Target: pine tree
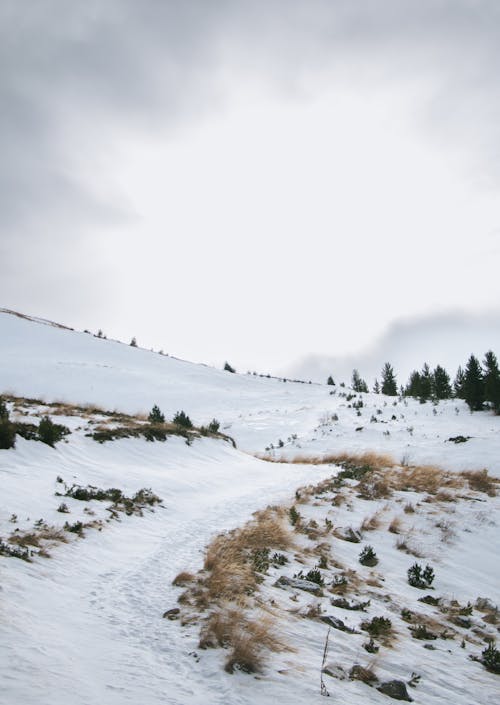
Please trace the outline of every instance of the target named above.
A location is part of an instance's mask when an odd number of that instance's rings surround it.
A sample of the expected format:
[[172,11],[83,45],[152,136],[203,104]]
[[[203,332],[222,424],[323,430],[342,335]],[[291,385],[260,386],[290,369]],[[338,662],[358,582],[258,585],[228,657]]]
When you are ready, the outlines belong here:
[[152,423],[164,423],[165,421],[165,417],[158,406],[154,405],[148,417],[148,421]]
[[368,387],[365,380],[361,378],[357,369],[353,369],[351,386],[354,391],[360,393],[368,393]]
[[488,351],[485,355],[485,358],[483,363],[484,371],[484,392],[485,400],[491,403],[493,408],[497,414],[500,414],[500,373],[496,356],[492,351]]
[[433,393],[432,384],[432,378],[430,368],[426,362],[423,366],[422,371],[420,377],[420,393],[419,398],[421,403],[424,403],[432,397],[432,391]]
[[380,385],[377,378],[375,380],[373,388],[373,392],[376,394],[380,394]]
[[236,372],[235,368],[234,368],[226,361],[224,365],[224,370],[229,372],[234,373]]
[[135,347],[137,347],[137,341],[135,337],[134,337],[131,339],[130,346]]
[[393,369],[390,363],[386,362],[382,370],[382,385],[381,389],[382,393],[391,396],[397,396],[397,383],[395,374]]
[[449,375],[445,369],[439,365],[437,365],[433,372],[433,383],[434,395],[436,399],[447,399],[451,398],[452,392]]
[[456,375],[453,385],[454,394],[456,398],[463,399],[465,398],[464,393],[465,375],[461,366],[459,366]]
[[484,401],[484,388],[482,371],[478,359],[472,354],[468,361],[465,372],[465,378],[463,388],[464,398],[471,411],[482,410]]
[[327,380],[327,385],[334,386],[335,384],[335,383],[332,376],[330,375]]
[[9,419],[9,413],[6,405],[2,397],[0,397],[0,419]]
[[411,374],[405,390],[405,395],[417,398],[419,398],[421,394],[421,376],[418,371],[414,370]]
[[2,398],[0,396],[0,449],[9,449],[15,447],[16,431],[14,424],[10,422],[8,409]]

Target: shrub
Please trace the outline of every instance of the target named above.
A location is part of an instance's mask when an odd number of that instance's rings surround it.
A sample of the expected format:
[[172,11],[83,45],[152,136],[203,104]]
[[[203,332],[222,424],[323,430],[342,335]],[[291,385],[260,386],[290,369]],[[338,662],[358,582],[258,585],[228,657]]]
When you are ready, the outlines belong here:
[[11,557],[15,557],[26,561],[31,563],[30,552],[29,548],[25,547],[18,547],[10,545],[4,541],[0,537],[0,555],[5,556]]
[[220,423],[214,417],[208,426],[208,429],[210,433],[218,433],[220,428]]
[[366,545],[362,550],[359,555],[359,561],[362,565],[372,567],[378,564],[378,559],[374,550],[372,546]]
[[9,449],[15,446],[16,433],[15,426],[9,420],[8,415],[6,416],[0,416],[0,449]]
[[376,637],[385,636],[390,634],[392,629],[392,624],[390,619],[383,617],[373,617],[372,620],[362,622],[361,628],[369,633],[371,637]]
[[289,512],[290,524],[291,522],[292,526],[296,526],[296,525],[300,519],[300,514],[296,509],[294,505],[290,508]]
[[428,629],[426,625],[422,624],[418,624],[409,628],[413,638],[420,640],[433,640],[437,639],[437,635],[432,632]]
[[481,658],[481,662],[487,670],[500,675],[500,651],[496,647],[492,640],[486,649],[482,651]]
[[421,564],[415,563],[407,570],[408,582],[411,586],[421,589],[426,589],[430,587],[434,579],[434,572],[431,566],[428,565],[422,570]]
[[48,416],[44,416],[39,424],[38,431],[38,437],[40,441],[52,447],[64,437],[70,433],[69,428],[60,424],[54,424]]
[[70,524],[69,522],[65,522],[64,527],[65,530],[72,533],[76,533],[78,536],[82,537],[84,536],[83,531],[84,526],[82,522],[81,521],[77,521],[76,523]]
[[9,413],[6,405],[2,397],[0,397],[0,419],[8,419],[9,417]]
[[308,573],[304,575],[302,570],[294,576],[294,578],[303,579],[307,580],[316,584],[322,588],[324,584],[324,580],[319,569],[315,568],[308,571]]
[[181,410],[175,414],[173,419],[173,423],[183,428],[190,429],[194,427],[189,417],[185,412]]
[[62,502],[57,509],[58,512],[63,513],[69,513],[69,509],[66,503]]
[[224,370],[229,372],[231,373],[235,373],[236,371],[237,370],[233,367],[226,361],[224,365]]
[[152,423],[164,423],[165,421],[165,417],[158,406],[154,405],[148,417],[148,421]]

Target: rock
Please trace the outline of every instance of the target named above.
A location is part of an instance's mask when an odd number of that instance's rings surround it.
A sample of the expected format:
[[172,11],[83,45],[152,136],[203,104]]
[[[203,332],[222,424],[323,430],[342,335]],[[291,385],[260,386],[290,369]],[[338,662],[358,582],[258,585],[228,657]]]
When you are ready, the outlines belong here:
[[413,699],[409,695],[407,690],[406,685],[403,681],[396,680],[392,680],[384,683],[377,687],[378,691],[394,699],[407,701],[412,703]]
[[163,613],[163,618],[166,618],[172,621],[175,620],[179,619],[180,615],[180,609],[178,608],[173,608]]
[[323,668],[322,673],[323,673],[331,677],[336,678],[340,680],[344,680],[348,677],[341,665],[335,664],[328,664]]
[[356,530],[351,527],[341,528],[336,529],[335,534],[338,538],[347,541],[354,543],[360,543],[362,536],[360,531]]
[[281,576],[275,584],[276,586],[281,587],[290,587],[294,589],[302,590],[313,594],[315,595],[319,595],[321,591],[321,587],[316,583],[313,582],[306,579],[296,578],[290,578],[286,576]]
[[354,600],[350,601],[343,597],[338,598],[332,598],[330,601],[331,605],[337,607],[348,610],[356,610],[365,611],[366,607],[370,606],[370,600],[363,602],[358,601]]
[[350,633],[360,633],[355,630],[347,626],[342,620],[332,616],[325,615],[320,617],[321,621],[335,629],[345,632]]

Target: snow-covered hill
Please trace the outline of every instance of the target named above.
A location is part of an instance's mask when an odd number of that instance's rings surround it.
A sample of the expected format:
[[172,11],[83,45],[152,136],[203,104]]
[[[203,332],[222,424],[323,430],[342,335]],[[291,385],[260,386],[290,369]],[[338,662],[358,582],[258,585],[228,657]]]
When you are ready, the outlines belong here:
[[[471,415],[463,403],[455,401],[424,405],[371,394],[351,396],[351,390],[227,373],[2,311],[0,315],[0,394],[5,394],[12,419],[36,424],[45,413],[73,431],[54,447],[18,437],[15,449],[0,450],[0,538],[22,537],[29,547],[29,533],[39,537],[39,547],[31,544],[32,562],[0,555],[1,616],[0,701],[6,705],[128,703],[156,704],[308,702],[320,701],[318,681],[325,624],[309,622],[302,630],[284,618],[283,627],[298,652],[273,661],[257,680],[252,675],[224,673],[217,652],[198,652],[197,626],[184,628],[161,617],[166,608],[174,606],[180,591],[170,583],[180,570],[198,570],[203,561],[203,549],[217,533],[243,525],[255,511],[271,504],[292,504],[298,486],[318,483],[339,470],[331,465],[266,462],[254,456],[260,453],[274,460],[372,450],[389,454],[406,465],[431,462],[454,471],[486,468],[500,477],[500,419],[484,412]],[[424,504],[415,527],[423,555],[432,557],[436,571],[436,589],[460,600],[487,597],[498,603],[498,573],[494,559],[498,498],[473,493],[468,499]],[[99,425],[116,426],[119,417],[106,417],[89,406],[143,415],[157,403],[168,418],[182,408],[197,425],[219,420],[222,431],[236,439],[237,449],[221,439],[201,437],[189,443],[176,435],[161,443],[133,437],[99,444],[89,434]],[[387,554],[383,578],[404,574],[406,563],[389,546],[385,517],[393,518],[402,496],[397,493],[386,501],[350,499],[338,515],[328,503],[332,524],[361,524],[368,513],[382,513],[377,542]],[[71,496],[71,486],[120,489],[127,498],[148,487],[163,503],[128,512],[100,500],[82,501]],[[425,687],[411,692],[416,702],[446,703],[446,643],[440,644],[438,657],[425,661]],[[477,703],[494,703],[498,678],[472,662],[463,700],[454,692],[453,701],[465,705],[477,691]],[[386,702],[388,698],[360,681],[337,681],[328,689],[353,703]],[[396,651],[394,656],[378,656],[381,672],[406,676],[407,661]],[[345,565],[356,564],[358,548],[339,542],[339,557]],[[460,685],[459,642],[452,649],[448,668]],[[431,528],[444,517],[449,524],[449,546],[441,542],[443,528]],[[458,562],[469,565],[454,588]],[[311,519],[318,510],[305,505],[301,511]],[[471,437],[462,444],[448,440],[458,436]],[[69,402],[68,407],[47,406],[54,401]],[[424,494],[407,499],[422,504]],[[396,578],[397,593],[407,595]],[[267,585],[263,594],[276,601]],[[299,594],[300,607],[305,609],[304,596]],[[482,585],[488,594],[477,594]]]

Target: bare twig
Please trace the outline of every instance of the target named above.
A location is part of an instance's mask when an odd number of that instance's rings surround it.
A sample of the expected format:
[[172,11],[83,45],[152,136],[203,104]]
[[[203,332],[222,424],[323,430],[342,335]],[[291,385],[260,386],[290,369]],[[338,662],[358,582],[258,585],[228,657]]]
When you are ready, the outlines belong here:
[[330,628],[329,627],[326,636],[324,648],[321,668],[320,681],[320,691],[322,696],[329,697],[329,693],[325,685],[323,678],[323,671],[326,663],[326,659],[328,654],[328,648],[329,636]]

